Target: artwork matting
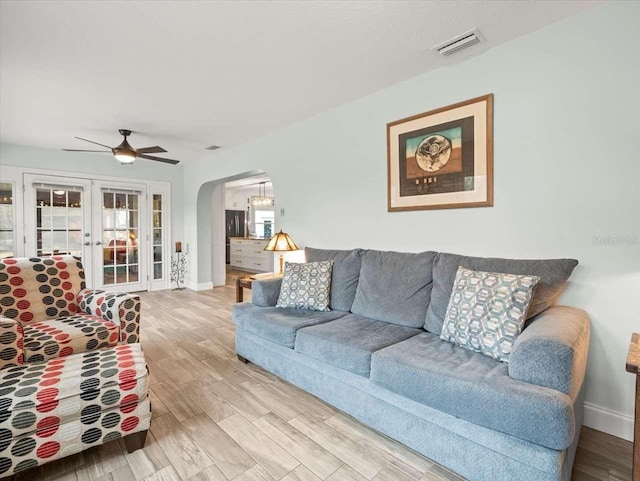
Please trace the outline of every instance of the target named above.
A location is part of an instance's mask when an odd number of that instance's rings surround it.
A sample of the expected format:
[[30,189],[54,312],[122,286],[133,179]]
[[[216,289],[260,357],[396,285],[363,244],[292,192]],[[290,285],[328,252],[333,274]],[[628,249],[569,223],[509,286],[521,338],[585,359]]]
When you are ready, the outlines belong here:
[[493,206],[493,95],[489,94],[392,122],[387,125],[388,193],[388,212],[397,211]]

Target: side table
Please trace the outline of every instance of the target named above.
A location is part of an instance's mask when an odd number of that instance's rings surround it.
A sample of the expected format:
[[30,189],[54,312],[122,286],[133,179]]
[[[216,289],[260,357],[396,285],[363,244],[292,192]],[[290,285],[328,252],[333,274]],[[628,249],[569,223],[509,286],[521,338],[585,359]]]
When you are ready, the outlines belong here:
[[626,370],[636,376],[635,416],[634,433],[633,464],[632,481],[640,481],[640,333],[633,333],[626,363]]
[[243,289],[246,288],[251,289],[251,285],[254,278],[251,276],[240,277],[236,278],[236,303],[243,302]]

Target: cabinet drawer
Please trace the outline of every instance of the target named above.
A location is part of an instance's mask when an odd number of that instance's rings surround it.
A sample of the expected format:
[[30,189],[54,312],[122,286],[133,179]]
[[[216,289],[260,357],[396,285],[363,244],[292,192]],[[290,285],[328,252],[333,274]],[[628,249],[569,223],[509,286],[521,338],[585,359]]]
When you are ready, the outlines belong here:
[[254,246],[244,246],[244,255],[261,258],[262,259],[267,259],[274,254],[268,251],[264,251],[262,248]]
[[246,251],[249,246],[239,243],[235,242],[237,243],[232,242],[230,246],[230,251],[231,255],[247,255]]
[[243,256],[234,255],[232,254],[230,258],[230,265],[232,266],[245,267],[245,265],[248,265],[247,257]]
[[254,257],[248,257],[242,260],[246,261],[245,267],[253,270],[266,271],[271,270],[271,268],[268,264],[268,261],[266,260]]
[[273,270],[273,265],[271,259],[269,258],[252,257],[232,254],[230,260],[230,266],[235,267],[241,268],[246,270],[259,271],[264,271],[268,272]]

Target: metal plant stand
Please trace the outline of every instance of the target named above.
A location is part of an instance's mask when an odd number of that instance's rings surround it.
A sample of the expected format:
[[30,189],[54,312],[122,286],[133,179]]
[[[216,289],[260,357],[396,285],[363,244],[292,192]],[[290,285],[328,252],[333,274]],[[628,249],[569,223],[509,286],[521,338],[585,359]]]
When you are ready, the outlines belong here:
[[172,256],[171,263],[170,280],[176,283],[176,287],[172,290],[183,290],[186,288],[180,284],[184,284],[184,280],[186,275],[187,266],[186,261],[186,253],[176,252],[177,257],[175,260]]

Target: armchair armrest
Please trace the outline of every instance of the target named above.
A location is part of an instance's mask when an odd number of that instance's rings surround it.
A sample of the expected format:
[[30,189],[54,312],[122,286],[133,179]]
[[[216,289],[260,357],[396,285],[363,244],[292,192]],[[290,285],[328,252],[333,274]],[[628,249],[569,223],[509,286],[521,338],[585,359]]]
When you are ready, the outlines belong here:
[[120,327],[120,343],[125,343],[129,344],[139,342],[140,302],[140,297],[124,293],[118,293],[101,290],[87,289],[83,289],[78,293],[76,301],[81,311],[87,314],[103,318],[104,320],[113,322]]
[[24,336],[23,329],[20,323],[12,319],[0,316],[0,369],[16,366],[24,364],[24,354],[23,350]]
[[251,300],[253,304],[262,307],[275,306],[278,300],[282,281],[282,276],[270,278],[258,279],[253,281],[251,286],[252,296]]
[[518,380],[557,390],[569,395],[573,400],[578,395],[585,375],[590,335],[590,319],[586,312],[577,308],[562,306],[554,306],[535,317],[532,322],[520,335],[515,343],[509,359],[508,372],[511,377]]

